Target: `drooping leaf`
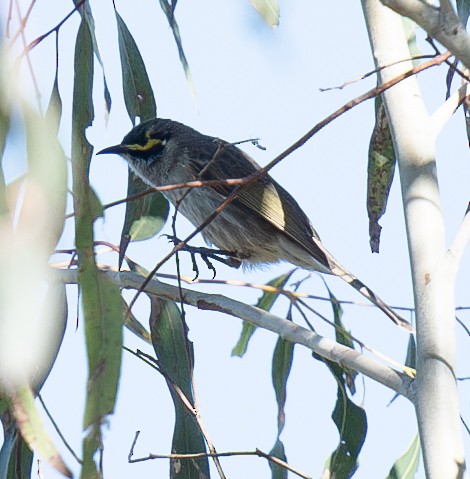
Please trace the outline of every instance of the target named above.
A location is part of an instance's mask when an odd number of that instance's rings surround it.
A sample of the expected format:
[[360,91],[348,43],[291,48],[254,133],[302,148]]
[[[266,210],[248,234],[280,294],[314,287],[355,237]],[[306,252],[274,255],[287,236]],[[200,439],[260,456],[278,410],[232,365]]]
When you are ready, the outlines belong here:
[[[271,461],[270,460],[269,464],[271,471],[271,479],[288,479],[288,473],[287,469]],[[269,454],[272,456],[282,460],[282,461],[287,462],[287,459],[284,446],[282,441],[278,438],[274,446],[271,450]]]
[[8,479],[10,463],[18,436],[18,431],[16,425],[8,408],[7,398],[0,395],[0,418],[3,428],[3,442],[0,451],[0,479]]
[[[243,322],[242,331],[239,339],[231,352],[232,356],[237,356],[241,357],[246,353],[249,341],[256,330],[255,326],[247,322]],[[270,311],[276,300],[279,296],[279,293],[274,291],[266,291],[262,295],[255,306],[266,311]],[[276,278],[267,283],[268,286],[278,289],[283,289],[285,285],[295,270],[292,270]]]
[[396,160],[395,154],[388,122],[384,106],[380,96],[378,96],[375,103],[376,115],[376,122],[372,134],[369,147],[368,178],[367,193],[367,206],[369,221],[369,230],[370,244],[372,252],[379,252],[381,228],[379,224],[379,220],[385,212],[389,194],[394,175]]
[[466,27],[470,13],[470,0],[457,0],[456,3],[458,16],[464,26]]
[[287,386],[287,382],[291,369],[293,360],[294,348],[294,344],[281,338],[278,338],[273,355],[272,368],[272,380],[278,407],[278,436],[280,435],[284,427],[285,421],[285,406],[287,394],[286,388]]
[[409,334],[409,340],[407,349],[407,353],[405,361],[405,365],[414,369],[416,369],[416,342],[413,334]]
[[[158,359],[161,370],[165,377],[173,400],[175,411],[175,425],[172,443],[172,453],[206,453],[204,438],[193,414],[184,404],[178,390],[178,388],[190,403],[194,404],[192,385],[193,363],[194,362],[192,345],[189,341],[181,317],[181,313],[176,304],[170,301],[165,301],[151,295],[151,304],[150,327],[153,346]],[[209,466],[207,458],[201,458],[192,460],[171,460],[170,465],[170,477],[174,479],[202,479],[209,478]]]
[[100,426],[97,424],[93,424],[88,430],[86,435],[83,440],[82,445],[82,462],[81,479],[102,479],[102,476],[99,471],[96,463],[94,457],[102,444],[102,435]]
[[350,479],[358,467],[357,459],[364,442],[367,431],[367,420],[365,411],[349,399],[344,386],[338,388],[337,402],[332,417],[338,429],[340,436],[340,441],[338,446],[329,459],[329,470],[333,477],[340,479]]
[[[88,24],[90,34],[92,40],[93,50],[100,65],[102,71],[104,88],[103,86],[106,111],[106,118],[111,110],[112,100],[109,89],[107,84],[104,66],[99,49],[98,44],[95,33],[95,26],[94,19],[91,8],[90,2],[86,1],[80,6],[79,11],[81,15],[86,21]],[[81,0],[73,0],[76,6]]]
[[[366,437],[367,429],[367,418],[364,409],[358,406],[349,398],[346,388],[346,385],[354,395],[355,389],[354,380],[356,373],[337,363],[313,354],[315,358],[325,363],[337,382],[337,400],[332,414],[332,418],[339,432],[339,445],[328,459],[326,465],[325,477],[333,477],[337,479],[349,479],[357,469],[358,464],[357,459]],[[334,314],[334,320],[336,327],[336,340],[340,343],[352,348],[353,346],[352,339],[345,329],[341,319],[342,313],[341,305],[327,286]]]
[[117,25],[119,49],[121,62],[122,78],[124,99],[127,111],[133,125],[135,125],[136,116],[142,121],[156,117],[156,104],[153,91],[146,69],[145,65],[137,45],[133,37],[122,18],[115,9]]
[[17,426],[23,438],[32,450],[36,451],[40,456],[62,474],[68,477],[72,477],[72,474],[65,464],[59,453],[55,447],[48,434],[37,409],[34,402],[34,397],[30,387],[25,385],[19,387],[14,391],[9,394],[10,409],[16,421]]
[[[156,104],[152,87],[149,80],[145,65],[137,45],[121,16],[115,11],[117,26],[122,75],[123,91],[127,111],[133,126],[138,116],[143,121],[156,117]],[[168,202],[161,193],[155,193],[127,203],[124,223],[120,243],[120,258],[119,265],[121,265],[129,242],[135,240],[142,240],[150,238],[159,232],[165,223],[168,215],[169,207]],[[129,170],[127,196],[129,197],[147,190],[148,186],[139,177]]]
[[33,454],[31,450],[18,432],[16,422],[8,407],[8,403],[5,397],[0,400],[0,420],[3,426],[3,442],[0,448],[0,479],[31,479],[33,459]]
[[[421,55],[421,51],[418,45],[416,36],[415,32],[418,27],[416,23],[411,19],[406,17],[402,17],[403,24],[411,59],[417,57]],[[419,60],[413,60],[414,67],[418,65]]]
[[[126,203],[126,209],[125,218],[121,234],[120,249],[120,257],[119,266],[121,266],[129,242],[149,239],[159,233],[165,224],[169,213],[169,202],[160,192],[156,192]],[[148,186],[136,175],[129,169],[127,197],[130,197],[148,189]]]
[[88,179],[92,148],[85,136],[86,128],[91,125],[94,116],[92,97],[93,71],[93,46],[88,23],[83,17],[77,35],[75,51],[72,121],[72,161],[76,246],[79,263],[79,272],[78,276],[81,292],[88,364],[87,394],[84,417],[84,428],[89,430],[83,442],[83,465],[80,477],[88,479],[96,477],[97,468],[95,455],[102,443],[101,428],[103,421],[114,409],[119,380],[121,360],[122,344],[123,309],[119,288],[98,271],[95,261],[94,247],[93,224],[97,216],[96,195],[91,188]]
[[190,68],[183,49],[182,41],[178,25],[176,21],[175,15],[176,1],[160,0],[160,4],[163,11],[166,16],[173,34],[176,44],[180,61],[182,65],[189,87],[194,98],[196,98],[195,92],[191,76]]
[[[131,311],[125,315],[125,321],[124,326],[130,331],[145,342],[151,344],[151,337],[149,332],[137,319]],[[123,308],[123,312],[128,310],[128,306],[124,299],[121,295],[121,300]]]
[[[46,117],[54,126],[55,133],[57,137],[62,113],[62,100],[60,95],[58,79],[58,62],[57,60],[56,67],[55,76],[53,86],[50,97],[48,107],[46,111]],[[56,52],[56,56],[58,60],[58,51]]]
[[[413,334],[410,334],[409,337],[406,356],[404,365],[412,369],[415,373],[416,367],[416,342]],[[389,405],[397,399],[397,398],[401,396],[397,393],[395,393],[390,401]]]
[[[273,356],[272,367],[272,380],[278,408],[277,421],[277,436],[275,444],[269,454],[286,462],[288,461],[285,453],[285,449],[280,437],[285,424],[285,407],[287,395],[287,382],[292,366],[294,350],[294,344],[279,337],[276,344]],[[277,464],[269,462],[273,479],[287,479],[287,470]]]
[[[118,386],[121,362],[122,330],[124,315],[123,305],[120,299],[119,287],[110,281],[100,273],[94,275],[86,273],[82,277],[80,284],[82,289],[82,301],[85,319],[85,329],[89,370],[89,374],[87,386],[87,396],[84,420],[85,429],[93,423],[100,423],[105,416],[113,413],[115,404]],[[95,288],[93,294],[89,291]]]
[[[335,332],[335,337],[337,342],[353,349],[354,349],[354,344],[350,332],[347,331],[342,321],[343,310],[341,304],[328,286],[324,278],[322,278],[327,289],[333,311],[334,323],[336,327]],[[343,376],[345,383],[353,396],[356,392],[355,379],[357,375],[357,371],[341,366],[343,370]]]
[[395,463],[391,469],[387,479],[414,479],[419,465],[420,445],[419,435],[417,434],[407,449],[399,459]]
[[265,22],[269,27],[274,28],[278,26],[280,17],[278,1],[276,0],[249,0],[253,6],[262,17]]

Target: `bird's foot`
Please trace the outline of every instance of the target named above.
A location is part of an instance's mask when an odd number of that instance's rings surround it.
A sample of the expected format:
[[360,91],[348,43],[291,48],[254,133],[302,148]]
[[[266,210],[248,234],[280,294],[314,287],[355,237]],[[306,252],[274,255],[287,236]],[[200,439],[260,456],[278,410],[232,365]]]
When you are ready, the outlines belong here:
[[[217,249],[202,247],[196,247],[186,244],[180,249],[190,253],[195,274],[194,281],[199,277],[199,270],[196,259],[196,255],[198,255],[202,258],[209,270],[213,272],[213,279],[216,277],[216,270],[211,260],[217,261],[230,267],[235,268],[239,268],[242,263],[235,252]],[[176,237],[169,235],[162,235],[167,237],[169,241],[173,243],[175,246],[183,242]]]

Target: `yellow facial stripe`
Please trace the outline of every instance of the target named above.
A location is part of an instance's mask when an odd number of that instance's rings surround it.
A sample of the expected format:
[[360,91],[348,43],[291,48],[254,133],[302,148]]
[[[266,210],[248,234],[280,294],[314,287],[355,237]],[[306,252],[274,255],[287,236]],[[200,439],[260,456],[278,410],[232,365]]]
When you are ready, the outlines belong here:
[[134,144],[126,145],[127,148],[131,150],[138,151],[145,151],[149,150],[155,146],[163,143],[162,142],[161,140],[152,138],[148,138],[147,142],[143,145],[139,144]]

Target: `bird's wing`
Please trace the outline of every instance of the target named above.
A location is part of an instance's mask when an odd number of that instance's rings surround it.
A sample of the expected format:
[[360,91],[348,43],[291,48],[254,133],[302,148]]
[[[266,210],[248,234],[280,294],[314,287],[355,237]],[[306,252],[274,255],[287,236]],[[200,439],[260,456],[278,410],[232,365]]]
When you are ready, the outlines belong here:
[[[319,243],[320,239],[307,217],[294,198],[273,179],[269,175],[265,174],[252,183],[242,188],[234,203],[244,206],[262,217],[293,241],[302,247],[317,261],[326,267],[330,268],[328,259],[322,249],[317,246],[317,242],[312,241],[313,236]],[[203,180],[208,180],[244,178],[259,170],[260,166],[246,154],[234,146],[224,142],[220,157],[211,158],[212,164],[199,176]],[[219,185],[214,187],[217,192],[226,197],[236,188],[232,186]]]

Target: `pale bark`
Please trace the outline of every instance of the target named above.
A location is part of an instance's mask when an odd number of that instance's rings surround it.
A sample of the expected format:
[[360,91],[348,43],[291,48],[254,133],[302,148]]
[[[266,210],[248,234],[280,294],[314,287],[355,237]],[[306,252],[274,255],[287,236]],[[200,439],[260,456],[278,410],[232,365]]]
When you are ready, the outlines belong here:
[[[455,328],[455,278],[458,265],[454,257],[447,253],[435,158],[436,128],[425,108],[416,78],[412,77],[386,92],[383,96],[390,125],[399,167],[414,292],[417,328],[417,369],[415,405],[427,478],[441,479],[463,477],[465,465],[455,373],[456,353]],[[362,2],[375,62],[377,66],[389,65],[410,56],[403,29],[402,18],[377,0],[363,0]],[[403,62],[380,72],[380,81],[385,82],[399,74],[412,68],[411,62]],[[421,2],[411,1],[408,8],[417,17],[423,13],[423,9],[435,16],[437,9]],[[398,4],[404,2],[386,2]]]

